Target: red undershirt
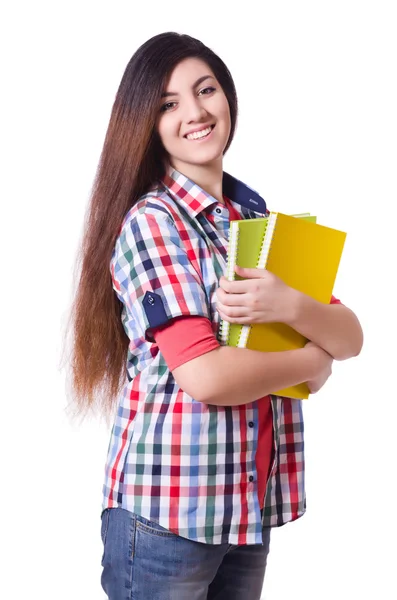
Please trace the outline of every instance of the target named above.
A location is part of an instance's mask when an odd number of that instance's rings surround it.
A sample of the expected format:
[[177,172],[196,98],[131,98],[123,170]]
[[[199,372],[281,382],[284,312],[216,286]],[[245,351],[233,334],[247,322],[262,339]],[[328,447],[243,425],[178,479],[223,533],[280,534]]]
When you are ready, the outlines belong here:
[[[166,327],[153,331],[154,339],[165,359],[170,371],[189,361],[215,349],[220,346],[213,332],[209,319],[197,316],[187,316],[174,319]],[[256,456],[257,484],[259,505],[263,509],[267,481],[273,460],[274,445],[273,440],[273,419],[270,396],[266,396],[258,400],[258,439]],[[226,197],[224,197],[225,203],[229,211],[230,220],[239,220],[242,218]],[[337,299],[332,297],[331,303],[340,303]]]

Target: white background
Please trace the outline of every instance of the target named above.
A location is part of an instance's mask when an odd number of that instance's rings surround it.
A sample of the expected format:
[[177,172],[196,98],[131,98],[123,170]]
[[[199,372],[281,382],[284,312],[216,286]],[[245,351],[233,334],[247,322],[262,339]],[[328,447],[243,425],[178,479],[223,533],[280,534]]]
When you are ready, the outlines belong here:
[[239,93],[240,115],[237,134],[225,161],[224,168],[259,191],[272,209],[288,213],[310,211],[320,222],[349,232],[334,292],[359,315],[366,336],[361,356],[337,365],[327,387],[305,403],[308,513],[300,520],[274,531],[263,595],[267,600],[397,599],[395,578],[396,544],[396,329],[393,281],[396,277],[397,105],[396,74],[397,40],[396,2],[377,0],[230,2],[203,1],[80,2],[15,2],[1,14],[1,256],[3,267],[1,302],[2,375],[1,380],[1,542],[3,554],[0,596],[6,600],[21,598],[103,600],[99,581],[102,549],[99,532],[103,473],[110,428],[99,418],[77,423],[66,412],[65,372],[59,368],[62,336],[71,299],[73,262],[82,230],[82,222],[116,91],[128,61],[139,45],[154,34],[172,30],[197,36],[223,58],[231,70]]

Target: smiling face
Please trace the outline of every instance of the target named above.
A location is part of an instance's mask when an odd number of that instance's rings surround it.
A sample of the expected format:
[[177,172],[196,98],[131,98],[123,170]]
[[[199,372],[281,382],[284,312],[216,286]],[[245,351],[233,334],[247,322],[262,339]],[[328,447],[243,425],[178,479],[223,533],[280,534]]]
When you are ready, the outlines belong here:
[[189,177],[189,173],[196,167],[213,166],[222,162],[223,153],[230,135],[231,125],[230,112],[227,99],[220,85],[208,65],[201,60],[194,58],[188,58],[179,63],[175,68],[170,77],[162,98],[157,127],[163,145],[169,156],[169,160],[172,166]]

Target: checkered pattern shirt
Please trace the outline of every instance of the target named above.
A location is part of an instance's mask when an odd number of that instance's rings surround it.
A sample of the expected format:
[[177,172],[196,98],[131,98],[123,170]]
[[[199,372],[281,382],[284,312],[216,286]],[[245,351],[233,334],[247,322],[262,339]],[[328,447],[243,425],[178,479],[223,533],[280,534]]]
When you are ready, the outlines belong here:
[[[258,499],[255,460],[258,438],[258,401],[238,406],[217,406],[196,401],[179,387],[151,335],[151,331],[176,317],[194,315],[208,318],[217,337],[220,317],[216,309],[216,291],[219,279],[226,268],[229,221],[228,209],[186,177],[170,167],[161,182],[133,206],[127,214],[116,242],[110,266],[114,290],[123,305],[122,322],[130,341],[126,366],[126,382],[120,397],[111,436],[105,472],[103,508],[121,507],[144,517],[183,537],[202,543],[261,544],[263,526],[279,526],[296,519],[305,512],[302,401],[272,396],[272,403],[275,455],[267,485],[262,517]],[[258,218],[268,214],[265,202],[255,191],[224,172],[223,191],[242,218]]]

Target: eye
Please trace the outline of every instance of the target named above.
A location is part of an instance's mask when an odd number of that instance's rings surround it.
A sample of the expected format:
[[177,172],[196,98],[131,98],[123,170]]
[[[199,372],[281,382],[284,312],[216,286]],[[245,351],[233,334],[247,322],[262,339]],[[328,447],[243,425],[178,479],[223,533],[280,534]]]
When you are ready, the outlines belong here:
[[199,91],[200,96],[202,94],[207,95],[216,90],[215,89],[215,88],[210,86],[205,88],[204,88]]
[[176,103],[177,102],[170,102],[163,104],[160,109],[161,112],[165,112],[171,110]]

